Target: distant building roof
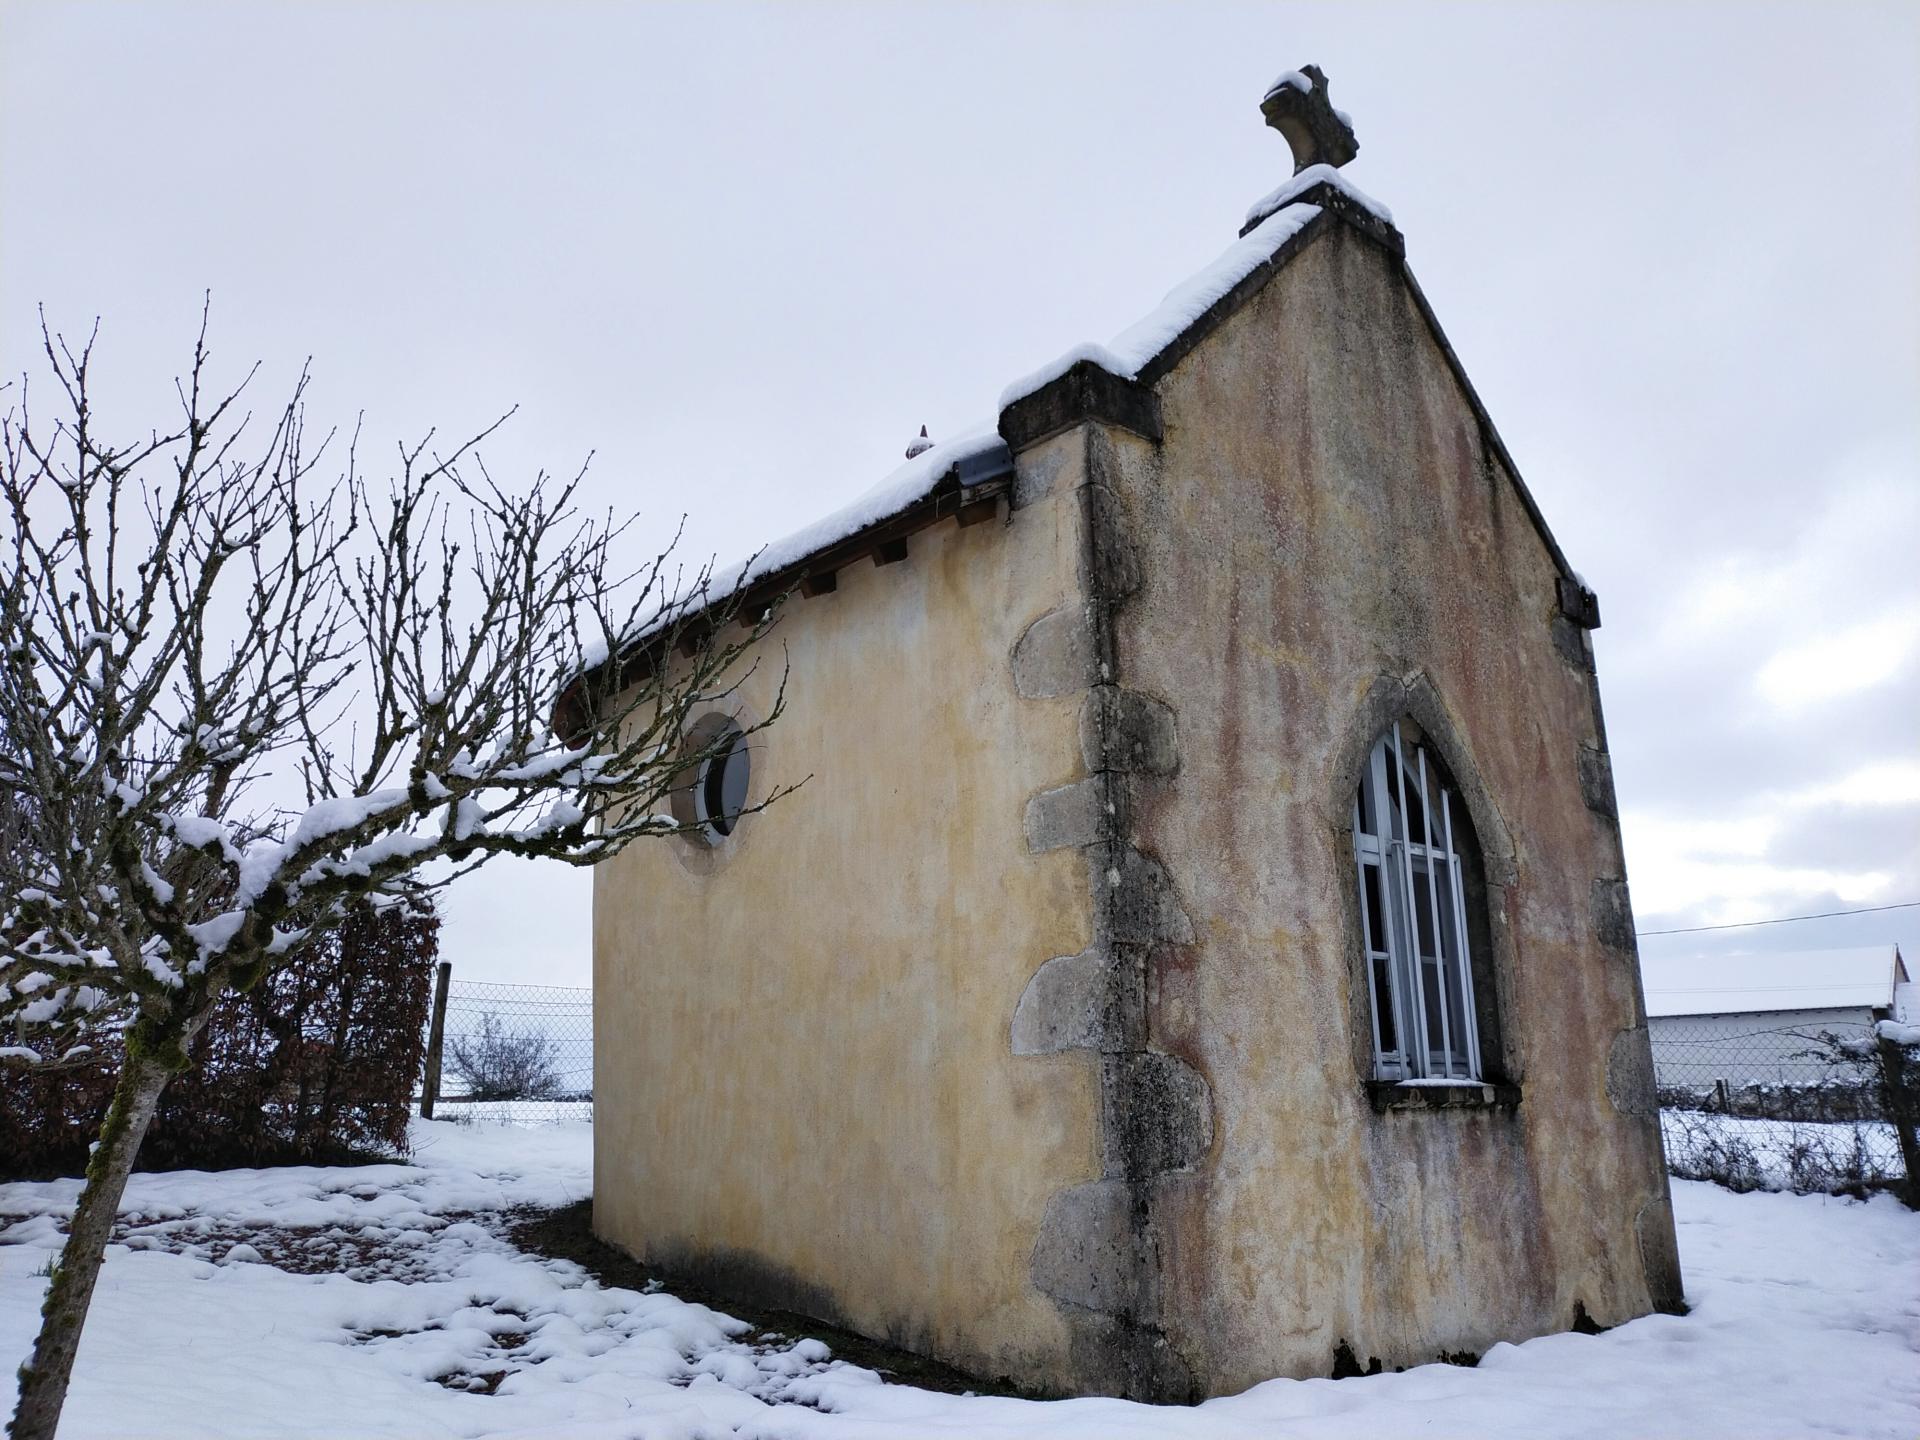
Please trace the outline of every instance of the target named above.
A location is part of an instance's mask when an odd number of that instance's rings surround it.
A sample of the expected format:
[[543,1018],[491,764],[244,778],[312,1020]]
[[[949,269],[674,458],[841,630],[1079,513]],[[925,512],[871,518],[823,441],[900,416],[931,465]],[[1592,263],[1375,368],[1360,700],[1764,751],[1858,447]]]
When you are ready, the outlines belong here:
[[1890,944],[1863,948],[1641,960],[1649,1016],[1673,1016],[1862,1007],[1891,1009],[1897,985],[1908,980],[1898,947]]

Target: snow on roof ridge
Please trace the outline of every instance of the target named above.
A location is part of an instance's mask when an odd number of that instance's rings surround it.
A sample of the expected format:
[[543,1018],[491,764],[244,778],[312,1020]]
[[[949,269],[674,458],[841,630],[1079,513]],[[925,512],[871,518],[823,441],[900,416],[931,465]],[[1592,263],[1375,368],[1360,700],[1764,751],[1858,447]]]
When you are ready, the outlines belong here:
[[[1049,364],[1010,384],[1000,395],[999,410],[1042,387],[1084,359],[1129,380],[1201,316],[1321,212],[1319,206],[1304,204],[1276,210],[1206,267],[1170,290],[1157,307],[1104,344],[1088,342],[1075,346]],[[903,511],[929,494],[943,475],[955,465],[1002,443],[995,427],[983,423],[908,459],[866,492],[830,514],[768,545],[749,562],[714,571],[714,600],[723,600],[742,588]],[[1384,209],[1355,190],[1330,166],[1317,166],[1302,174],[1313,176],[1312,184],[1329,175],[1359,202],[1385,217]]]
[[1004,388],[998,401],[1002,410],[1066,373],[1084,359],[1121,378],[1132,379],[1216,303],[1272,257],[1289,240],[1322,212],[1318,205],[1297,204],[1276,211],[1224,251],[1216,260],[1169,291],[1156,308],[1103,344],[1086,341]]
[[[1211,263],[1169,291],[1157,307],[1103,344],[1085,341],[1007,386],[999,395],[999,411],[1052,382],[1084,359],[1123,379],[1132,379],[1195,322],[1322,212],[1320,205],[1287,203],[1288,198],[1326,182],[1390,225],[1391,211],[1356,188],[1330,164],[1309,167],[1254,206],[1262,217]],[[952,467],[1003,444],[994,425],[981,423],[908,459],[868,490],[827,515],[767,545],[750,559],[712,568],[704,605],[723,602],[760,580],[898,514],[926,497]],[[667,602],[620,640],[622,648],[645,639],[660,628],[668,614],[684,611],[686,596]],[[608,660],[603,643],[584,646],[579,671],[591,670]],[[1289,71],[1275,85],[1301,83],[1311,91],[1309,78]]]
[[1244,223],[1250,226],[1258,223],[1295,198],[1322,183],[1329,184],[1374,216],[1389,225],[1393,224],[1392,212],[1386,205],[1363,192],[1338,168],[1324,163],[1309,166],[1249,207]]

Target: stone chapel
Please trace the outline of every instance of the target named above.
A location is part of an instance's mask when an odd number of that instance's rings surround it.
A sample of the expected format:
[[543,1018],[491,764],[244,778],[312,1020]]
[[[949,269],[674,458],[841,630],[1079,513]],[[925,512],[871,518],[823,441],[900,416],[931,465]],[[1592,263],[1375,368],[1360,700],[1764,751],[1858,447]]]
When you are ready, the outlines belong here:
[[[1555,539],[1414,278],[1390,214],[1347,179],[1355,132],[1313,66],[1280,78],[1260,107],[1293,151],[1295,175],[1251,210],[1221,257],[1108,344],[1083,346],[1007,390],[990,427],[929,445],[851,506],[765,551],[741,580],[748,606],[775,602],[789,668],[780,722],[731,747],[711,745],[766,714],[781,666],[761,666],[689,727],[708,753],[675,801],[694,828],[601,865],[594,878],[596,1232],[642,1259],[722,1294],[798,1312],[1039,1392],[1186,1401],[1266,1380],[1406,1366],[1680,1306],[1681,1290],[1623,856],[1591,641],[1599,607]],[[677,663],[642,636],[623,663]],[[800,790],[756,812],[774,785],[807,778]]]

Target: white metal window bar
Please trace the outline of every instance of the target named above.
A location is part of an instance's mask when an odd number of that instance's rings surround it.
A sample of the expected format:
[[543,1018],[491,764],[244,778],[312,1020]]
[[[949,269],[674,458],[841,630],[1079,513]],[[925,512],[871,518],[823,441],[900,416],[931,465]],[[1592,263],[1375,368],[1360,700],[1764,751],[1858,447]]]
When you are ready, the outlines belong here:
[[1429,760],[1425,745],[1406,742],[1398,722],[1373,747],[1354,802],[1354,841],[1372,1024],[1373,1070],[1376,1079],[1478,1081],[1482,1073],[1465,916],[1465,896],[1453,817],[1454,799]]

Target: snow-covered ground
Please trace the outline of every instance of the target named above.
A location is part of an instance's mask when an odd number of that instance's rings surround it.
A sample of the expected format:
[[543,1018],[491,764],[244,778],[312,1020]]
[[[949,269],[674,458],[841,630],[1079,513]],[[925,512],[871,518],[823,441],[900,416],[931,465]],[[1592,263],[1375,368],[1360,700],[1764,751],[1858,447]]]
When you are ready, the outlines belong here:
[[[831,1361],[818,1341],[763,1341],[739,1322],[668,1295],[601,1287],[576,1266],[520,1253],[502,1238],[501,1211],[571,1202],[589,1192],[590,1128],[581,1124],[534,1128],[420,1123],[412,1165],[136,1175],[125,1203],[126,1242],[111,1249],[83,1346],[62,1437],[532,1437],[1016,1437],[1366,1437],[1404,1433],[1478,1437],[1609,1436],[1914,1436],[1920,1432],[1920,1218],[1886,1197],[1867,1202],[1766,1193],[1735,1195],[1705,1183],[1674,1182],[1690,1316],[1648,1318],[1595,1337],[1566,1334],[1492,1349],[1475,1369],[1441,1366],[1355,1380],[1274,1381],[1188,1411],[1097,1400],[1046,1403],[943,1395],[882,1383],[872,1372]],[[13,1364],[28,1351],[61,1215],[78,1183],[0,1184],[0,1409],[10,1408]]]
[[450,1097],[442,1094],[436,1118],[458,1124],[538,1126],[567,1122],[592,1122],[592,1100],[468,1101],[458,1095]]

